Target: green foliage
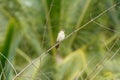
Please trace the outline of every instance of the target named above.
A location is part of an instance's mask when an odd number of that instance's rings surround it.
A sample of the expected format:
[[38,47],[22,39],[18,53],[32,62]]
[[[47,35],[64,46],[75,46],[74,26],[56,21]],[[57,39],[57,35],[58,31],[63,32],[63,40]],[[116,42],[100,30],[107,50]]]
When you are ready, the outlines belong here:
[[[120,16],[119,12],[120,8],[120,4],[119,0],[2,0],[0,4],[0,79],[3,80],[41,80],[98,80],[115,80],[120,79],[120,68],[119,70],[120,62],[119,55],[120,43],[119,39],[120,27]],[[66,36],[65,40],[60,43],[59,49],[55,50],[56,38],[58,33],[61,29],[65,29]]]

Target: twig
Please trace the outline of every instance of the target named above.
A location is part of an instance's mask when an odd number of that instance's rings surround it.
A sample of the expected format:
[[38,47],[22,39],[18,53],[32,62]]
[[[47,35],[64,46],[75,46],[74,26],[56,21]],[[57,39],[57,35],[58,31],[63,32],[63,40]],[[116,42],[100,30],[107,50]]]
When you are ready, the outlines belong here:
[[108,58],[110,54],[109,53],[113,48],[119,39],[120,37],[118,37],[112,46],[106,53],[102,60],[97,64],[96,63],[95,69],[93,69],[91,73],[87,76],[85,80],[89,79],[92,75],[100,66],[101,65],[104,63],[107,58],[107,56]]
[[7,57],[5,57],[0,51],[0,55],[6,59],[13,69],[15,73],[16,75],[17,73],[17,72],[13,65]]

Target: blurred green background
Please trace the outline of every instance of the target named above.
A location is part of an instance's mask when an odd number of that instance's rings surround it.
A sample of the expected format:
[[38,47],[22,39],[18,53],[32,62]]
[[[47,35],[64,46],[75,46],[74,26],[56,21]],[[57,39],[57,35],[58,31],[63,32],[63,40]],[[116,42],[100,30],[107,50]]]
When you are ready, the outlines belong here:
[[[119,69],[120,63],[120,50],[119,52],[120,46],[119,34],[120,32],[120,0],[0,0],[0,79],[3,80],[119,80],[120,78],[120,67]],[[55,45],[56,41],[57,33],[62,29],[64,29],[67,38],[61,42],[59,49],[52,48],[48,53],[45,53],[50,47]],[[73,32],[76,30],[78,32]]]

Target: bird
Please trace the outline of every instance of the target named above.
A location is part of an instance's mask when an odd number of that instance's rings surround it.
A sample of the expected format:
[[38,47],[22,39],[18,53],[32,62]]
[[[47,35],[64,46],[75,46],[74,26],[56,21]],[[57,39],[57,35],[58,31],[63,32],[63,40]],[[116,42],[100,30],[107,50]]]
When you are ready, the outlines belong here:
[[65,31],[63,29],[59,31],[57,38],[56,43],[59,43],[59,44],[56,45],[56,49],[58,49],[60,44],[59,41],[60,42],[65,39]]

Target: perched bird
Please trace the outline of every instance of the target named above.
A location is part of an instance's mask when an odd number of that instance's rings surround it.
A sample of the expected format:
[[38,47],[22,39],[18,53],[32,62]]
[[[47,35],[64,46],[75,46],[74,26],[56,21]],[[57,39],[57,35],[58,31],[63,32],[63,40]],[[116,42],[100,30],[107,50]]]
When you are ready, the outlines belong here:
[[[64,30],[60,30],[59,34],[58,32],[57,41],[56,42],[58,43],[62,41],[65,37],[65,33]],[[61,44],[57,44],[59,45],[56,45],[56,49],[60,47],[58,46]]]

